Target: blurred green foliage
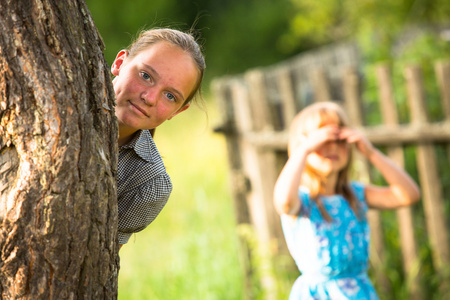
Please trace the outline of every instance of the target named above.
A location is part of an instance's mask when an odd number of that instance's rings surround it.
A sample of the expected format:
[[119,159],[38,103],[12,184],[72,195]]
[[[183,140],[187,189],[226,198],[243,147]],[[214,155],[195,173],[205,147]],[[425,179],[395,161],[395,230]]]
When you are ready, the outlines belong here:
[[293,16],[293,10],[289,0],[249,0],[245,1],[235,0],[218,0],[212,1],[206,0],[186,1],[156,0],[152,1],[138,0],[127,2],[112,0],[86,0],[87,4],[97,27],[106,44],[105,57],[108,63],[112,63],[118,51],[128,46],[139,30],[154,27],[170,27],[186,31],[192,29],[196,31],[198,39],[203,46],[207,62],[207,71],[204,78],[207,83],[214,77],[242,72],[251,67],[272,64],[291,56],[301,50],[306,49],[305,45],[299,45],[287,52],[280,42],[282,34],[288,30],[290,20]]
[[207,60],[206,87],[213,77],[240,73],[250,68],[273,64],[306,50],[322,45],[345,39],[357,39],[370,62],[392,58],[392,46],[398,33],[407,27],[422,24],[435,25],[448,23],[450,19],[450,2],[443,0],[403,0],[393,1],[369,0],[351,1],[325,0],[321,1],[305,0],[205,0],[185,1],[163,0],[135,0],[131,2],[112,0],[87,0],[87,5],[106,44],[105,57],[110,65],[119,50],[128,46],[139,30],[152,27],[171,27],[183,30],[194,29],[203,46]]
[[355,1],[347,0],[325,0],[321,1],[305,0],[207,0],[185,1],[163,0],[135,0],[131,2],[112,0],[86,0],[97,27],[106,44],[105,56],[110,65],[119,50],[128,46],[138,31],[145,28],[153,27],[168,26],[184,30],[195,29],[204,47],[208,68],[205,75],[207,83],[213,77],[239,73],[251,68],[275,63],[306,50],[322,45],[345,39],[358,39],[369,61],[378,61],[390,58],[393,43],[397,34],[407,27],[422,24],[434,25],[448,23],[450,19],[450,2],[445,0],[400,0],[396,1],[366,0]]
[[362,43],[374,50],[373,54],[381,58],[390,57],[390,49],[397,34],[409,26],[416,26],[420,24],[435,25],[448,23],[450,19],[450,3],[445,0],[398,0],[394,1],[372,0],[361,0],[357,1],[347,0],[325,0],[321,1],[307,0],[291,0],[295,8],[296,15],[290,22],[290,30],[285,36],[290,43],[299,44],[305,39],[313,41],[316,45],[349,38],[370,39],[372,43]]

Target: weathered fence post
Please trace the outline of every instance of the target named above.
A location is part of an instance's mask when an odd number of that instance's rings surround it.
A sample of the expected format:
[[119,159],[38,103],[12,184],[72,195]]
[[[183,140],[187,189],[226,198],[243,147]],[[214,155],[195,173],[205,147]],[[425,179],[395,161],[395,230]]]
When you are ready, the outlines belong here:
[[[441,97],[445,118],[448,124],[449,130],[450,132],[450,84],[449,86],[450,78],[450,61],[442,61],[435,64],[435,71],[440,91]],[[447,145],[447,154],[450,158],[450,142]]]
[[[386,291],[390,290],[390,285],[384,272],[385,260],[385,254],[383,238],[383,234],[381,226],[381,221],[380,212],[373,210],[369,210],[368,217],[371,229],[372,248],[370,260],[375,272],[376,280],[382,288]],[[350,67],[344,71],[343,79],[343,88],[345,103],[345,108],[350,119],[350,124],[358,128],[363,128],[363,118],[359,86],[359,78],[355,68]],[[358,176],[359,180],[364,181],[367,183],[370,182],[369,164],[367,160],[356,152],[356,160]]]
[[437,75],[437,79],[438,83],[441,93],[441,97],[445,114],[447,121],[450,121],[450,87],[449,83],[450,77],[450,62],[445,62],[444,61],[436,63],[435,67],[435,71]]
[[[261,149],[244,139],[242,140],[243,149],[244,164],[247,164],[246,170],[252,173],[248,175],[252,178],[252,190],[249,198],[252,218],[257,230],[261,244],[258,248],[258,250],[262,256],[264,264],[262,270],[262,285],[266,295],[266,299],[275,299],[276,285],[276,281],[273,275],[273,270],[272,257],[274,253],[273,247],[278,248],[277,241],[274,237],[279,236],[282,231],[278,216],[274,210],[272,197],[274,184],[277,177],[277,159],[275,153],[267,149]],[[245,78],[248,85],[248,105],[250,106],[243,109],[237,120],[241,122],[240,131],[244,133],[254,131],[258,132],[269,131],[273,131],[273,128],[265,86],[263,72],[259,70],[253,70],[245,73]],[[240,99],[235,99],[239,102],[234,104],[243,107],[247,104]]]
[[[419,270],[420,266],[420,260],[418,256],[416,242],[414,236],[414,226],[410,207],[403,207],[396,210],[399,227],[401,242],[401,248],[403,256],[403,266],[405,275],[407,279],[409,292],[411,299],[423,299],[423,295],[421,289]],[[397,107],[396,107],[390,73],[390,68],[386,65],[379,65],[376,69],[380,102],[381,106],[381,114],[383,118],[384,124],[393,128],[399,124]],[[390,158],[397,163],[400,167],[404,168],[404,152],[401,144],[400,143],[388,147],[387,151]]]
[[[432,256],[435,269],[438,273],[442,273],[445,267],[449,265],[449,243],[445,222],[444,210],[442,192],[442,186],[439,179],[437,159],[432,142],[419,142],[417,149],[417,160],[422,191],[424,208],[426,217],[426,221],[432,252]],[[426,113],[425,94],[421,69],[415,66],[406,68],[405,73],[407,84],[408,97],[411,111],[411,121],[414,126],[420,127],[424,125],[429,121]],[[441,286],[443,289],[447,282],[442,282]]]
[[[240,154],[240,149],[237,135],[232,97],[236,90],[231,87],[223,80],[215,80],[212,85],[212,89],[215,94],[216,102],[222,113],[223,118],[221,127],[216,128],[215,131],[222,133],[226,136],[226,140],[229,168],[230,187],[234,204],[235,215],[238,226],[238,230],[244,226],[251,223],[247,201],[247,195],[250,189],[248,177],[243,171],[242,162]],[[251,280],[253,272],[251,244],[248,238],[243,235],[243,233],[238,231],[240,248],[240,255],[241,263],[244,274],[244,281],[245,295],[246,299],[252,299],[252,292]]]
[[291,123],[297,113],[297,110],[295,104],[294,87],[290,75],[289,69],[285,67],[279,70],[278,76],[278,80],[280,99],[282,104],[283,114],[283,122],[285,130],[288,130]]
[[330,90],[327,78],[323,69],[319,68],[312,71],[311,76],[314,89],[315,101],[316,102],[327,101],[331,101],[332,99],[331,100]]

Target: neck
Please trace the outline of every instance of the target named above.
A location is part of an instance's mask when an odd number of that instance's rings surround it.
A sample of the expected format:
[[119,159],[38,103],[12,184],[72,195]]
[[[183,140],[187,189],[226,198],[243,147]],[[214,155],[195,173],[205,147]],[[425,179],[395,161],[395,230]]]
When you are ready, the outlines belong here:
[[324,191],[323,190],[324,195],[332,195],[336,193],[336,186],[338,178],[338,173],[332,173],[327,176],[326,176],[325,180]]
[[119,126],[119,132],[118,145],[121,146],[125,145],[126,144],[131,141],[134,135],[137,131],[138,130],[131,130],[127,128],[124,128]]

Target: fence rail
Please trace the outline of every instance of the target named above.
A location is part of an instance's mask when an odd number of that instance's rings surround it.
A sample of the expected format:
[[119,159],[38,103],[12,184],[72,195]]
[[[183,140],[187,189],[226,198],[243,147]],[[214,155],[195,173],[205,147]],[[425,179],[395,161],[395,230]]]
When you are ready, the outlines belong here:
[[[387,154],[400,166],[405,166],[404,149],[406,145],[415,147],[417,167],[422,194],[422,203],[425,214],[428,237],[431,248],[433,266],[437,272],[443,272],[450,266],[449,235],[444,208],[444,201],[443,184],[439,175],[439,167],[450,169],[450,166],[442,166],[436,159],[435,144],[445,144],[447,153],[450,158],[450,62],[438,62],[434,68],[441,96],[438,101],[445,119],[432,123],[427,114],[427,101],[422,70],[416,66],[410,66],[404,69],[404,83],[406,87],[410,119],[408,123],[400,123],[390,68],[386,65],[381,65],[376,68],[379,107],[382,117],[382,124],[370,126],[364,124],[367,110],[363,109],[363,76],[356,70],[357,60],[353,47],[342,45],[337,55],[332,51],[321,51],[319,59],[309,56],[268,68],[249,71],[242,76],[218,79],[212,84],[213,92],[222,113],[223,123],[216,130],[225,134],[227,141],[232,193],[236,210],[238,224],[251,224],[263,249],[271,256],[287,252],[279,220],[272,205],[273,188],[278,175],[287,158],[286,150],[288,135],[287,129],[295,114],[309,103],[317,101],[338,101],[345,107],[352,124],[360,128],[376,146],[385,147]],[[421,262],[419,255],[412,210],[408,207],[396,210],[405,277],[411,282],[408,286],[411,299],[423,299],[420,274],[417,267]],[[386,253],[383,237],[383,229],[379,212],[370,210],[369,215],[372,231],[372,248],[371,262],[378,287],[389,291],[390,284],[382,268]],[[360,157],[357,162],[358,178],[368,181],[370,176],[369,164]],[[262,284],[270,296],[274,284],[269,276],[263,276]],[[248,245],[244,245],[245,257],[249,257]],[[448,288],[448,282],[442,282],[441,289]],[[247,263],[247,274],[251,274],[251,265]]]

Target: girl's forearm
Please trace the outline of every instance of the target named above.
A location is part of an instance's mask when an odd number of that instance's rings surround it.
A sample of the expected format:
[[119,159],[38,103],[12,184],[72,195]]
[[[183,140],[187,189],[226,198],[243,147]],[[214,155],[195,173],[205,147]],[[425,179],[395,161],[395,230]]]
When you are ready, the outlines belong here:
[[390,188],[399,206],[402,205],[408,205],[418,201],[420,198],[420,189],[416,183],[407,172],[400,167],[393,161],[376,148],[373,148],[368,157],[369,160],[381,174],[389,185]]
[[297,214],[300,208],[300,203],[298,197],[298,190],[300,183],[302,173],[306,163],[307,151],[298,148],[290,157],[281,172],[276,182],[274,190],[274,204],[277,211],[280,215],[285,214],[289,214],[293,215]]

